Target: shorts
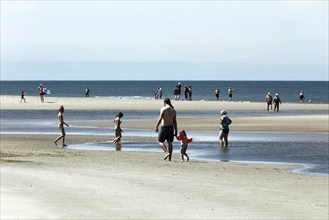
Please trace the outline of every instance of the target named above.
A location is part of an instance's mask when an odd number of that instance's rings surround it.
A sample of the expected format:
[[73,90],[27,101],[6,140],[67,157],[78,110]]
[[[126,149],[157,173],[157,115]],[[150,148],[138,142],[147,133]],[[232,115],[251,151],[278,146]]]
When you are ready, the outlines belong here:
[[188,148],[188,144],[181,144],[181,148],[186,150]]
[[158,135],[158,141],[161,142],[165,142],[166,139],[168,143],[169,142],[173,142],[174,138],[174,129],[172,125],[168,126],[161,126],[160,131]]
[[116,129],[115,132],[115,136],[118,137],[122,135],[122,134],[120,129]]

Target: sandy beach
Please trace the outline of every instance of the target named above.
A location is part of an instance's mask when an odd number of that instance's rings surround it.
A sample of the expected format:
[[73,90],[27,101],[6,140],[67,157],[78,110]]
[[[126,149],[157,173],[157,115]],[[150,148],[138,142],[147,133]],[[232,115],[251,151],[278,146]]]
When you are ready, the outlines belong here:
[[[192,159],[188,162],[182,162],[176,154],[171,162],[162,160],[163,154],[157,153],[105,151],[85,151],[64,149],[54,146],[52,140],[58,135],[14,134],[1,134],[1,219],[328,219],[329,175],[294,173],[295,166],[275,164],[241,163],[214,161],[198,161]],[[72,98],[46,97],[46,103],[41,104],[38,97],[29,97],[27,104],[19,103],[19,97],[9,96],[1,96],[1,109],[6,110],[22,109],[33,110],[47,109],[56,111],[61,104],[67,109],[86,110],[159,110],[162,105],[162,101],[134,99],[113,99],[105,97],[91,98]],[[232,131],[287,131],[328,132],[328,115],[283,116],[279,118],[274,116],[262,117],[241,117],[233,118]],[[177,112],[195,109],[212,111],[240,109],[239,110],[265,109],[265,103],[199,101],[185,102],[172,102]],[[178,118],[178,126],[194,130],[218,130],[217,117],[204,117],[202,118]],[[106,141],[114,137],[98,136],[81,136],[68,135],[67,142],[71,144]],[[281,109],[328,110],[328,104],[318,104],[284,103]],[[125,128],[141,128],[154,129],[155,120],[125,120],[124,124]],[[108,126],[108,121],[88,121],[99,126]],[[125,140],[142,141],[146,138],[133,138],[124,136]],[[87,122],[71,122],[77,124]]]

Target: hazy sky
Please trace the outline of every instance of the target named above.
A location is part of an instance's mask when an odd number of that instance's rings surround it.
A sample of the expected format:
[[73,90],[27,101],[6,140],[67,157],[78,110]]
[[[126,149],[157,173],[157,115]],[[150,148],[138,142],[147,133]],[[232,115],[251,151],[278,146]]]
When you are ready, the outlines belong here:
[[37,80],[42,79],[63,80],[70,79],[87,80],[91,79],[102,80],[130,79],[167,80],[183,79],[232,80],[328,80],[328,1],[165,1],[7,1],[1,0],[1,80]]

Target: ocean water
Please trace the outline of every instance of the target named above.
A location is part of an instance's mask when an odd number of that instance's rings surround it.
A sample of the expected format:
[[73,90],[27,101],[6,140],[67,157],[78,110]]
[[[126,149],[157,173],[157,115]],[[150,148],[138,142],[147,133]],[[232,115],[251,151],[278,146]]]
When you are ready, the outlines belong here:
[[[329,103],[329,81],[193,81],[181,80],[182,90],[182,99],[183,97],[183,89],[184,85],[191,85],[193,90],[192,96],[194,100],[215,100],[215,89],[219,88],[221,92],[220,96],[220,100],[228,100],[227,91],[229,87],[233,87],[233,101],[264,102],[264,98],[269,90],[272,94],[279,93],[282,102],[294,103],[299,102],[299,94],[302,89],[305,94],[305,100],[315,103]],[[41,82],[45,87],[51,91],[50,96],[69,97],[84,97],[86,87],[89,87],[91,96],[126,97],[131,98],[153,98],[153,93],[158,87],[162,87],[163,96],[173,98],[173,93],[178,81],[0,81],[1,85],[1,95],[15,95],[19,96],[22,90],[26,92],[26,97],[39,95],[37,88]]]
[[[188,152],[191,159],[223,161],[234,161],[295,164],[302,165],[303,169],[298,171],[312,173],[329,174],[329,133],[305,132],[231,132],[229,137],[230,145],[228,149],[220,148],[218,142],[218,131],[200,132],[192,131],[187,133],[195,140],[189,146]],[[120,97],[130,99],[153,98],[153,91],[160,87],[163,91],[163,96],[173,98],[173,91],[178,81],[44,81],[40,82],[34,81],[1,81],[1,95],[19,95],[23,89],[26,93],[26,98],[39,95],[37,88],[41,83],[52,92],[49,96],[68,97],[84,97],[86,87],[90,88],[90,96]],[[305,93],[305,98],[313,103],[323,103],[328,104],[329,86],[328,81],[323,82],[305,81],[273,81],[187,81],[181,80],[182,86],[191,85],[193,89],[193,100],[215,100],[214,90],[218,87],[221,91],[220,100],[227,100],[227,90],[229,86],[234,89],[233,101],[264,102],[264,98],[268,91],[279,94],[283,102],[299,103],[299,94],[302,89]],[[134,136],[153,137],[155,142],[129,142],[124,140],[120,146],[112,144],[110,139],[114,133],[112,121],[118,111],[97,110],[93,111],[66,109],[65,118],[68,123],[75,121],[86,121],[90,120],[109,121],[109,127],[77,126],[71,126],[66,129],[69,144],[69,135],[100,135],[109,137],[109,142],[83,143],[76,145],[69,145],[69,149],[94,150],[109,150],[162,152],[156,140],[157,135],[153,130],[139,129],[130,129],[124,128],[124,136]],[[47,110],[1,110],[0,115],[1,120],[0,127],[0,134],[50,134],[59,135],[57,124],[57,111]],[[242,116],[265,117],[269,116],[274,117],[298,115],[329,115],[329,110],[286,110],[282,108],[280,112],[272,114],[263,109],[250,111],[246,110],[230,110],[230,117]],[[125,120],[154,119],[155,124],[158,117],[159,111],[143,110],[144,111],[131,110],[124,112],[123,125]],[[177,118],[192,117],[201,117],[218,116],[218,111],[206,111],[190,110],[177,112]],[[174,152],[179,154],[179,144],[176,140],[174,144]]]

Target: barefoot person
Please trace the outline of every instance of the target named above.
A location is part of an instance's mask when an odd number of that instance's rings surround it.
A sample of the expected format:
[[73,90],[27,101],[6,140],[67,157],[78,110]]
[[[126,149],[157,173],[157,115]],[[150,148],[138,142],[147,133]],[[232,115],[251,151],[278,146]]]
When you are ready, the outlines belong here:
[[64,125],[66,125],[68,127],[69,125],[65,122],[64,121],[63,115],[64,111],[64,107],[62,106],[61,105],[58,111],[58,116],[59,124],[58,126],[61,131],[61,135],[56,139],[55,138],[54,142],[57,147],[57,141],[61,139],[62,137],[62,147],[68,146],[65,143],[65,137],[66,133],[65,135]]
[[41,101],[41,103],[44,103],[44,98],[45,94],[43,90],[43,86],[41,83],[40,86],[38,88]]
[[299,95],[300,102],[302,102],[303,103],[305,98],[304,93],[304,91],[302,90]]
[[23,100],[25,104],[26,103],[25,96],[25,91],[21,91],[21,98],[20,102],[21,104]]
[[115,136],[116,136],[112,142],[112,143],[116,144],[120,143],[122,135],[122,131],[121,126],[122,121],[120,120],[123,116],[123,114],[124,113],[120,112],[116,115],[116,118],[114,120],[115,128],[114,126],[115,132]]
[[276,93],[273,99],[274,105],[274,111],[277,111],[278,113],[279,109],[280,104],[282,104],[281,100],[278,94],[279,93]]
[[266,94],[265,100],[267,104],[267,111],[272,110],[272,106],[273,100],[271,93],[272,92],[268,92],[267,96]]
[[188,143],[191,143],[192,142],[192,138],[188,138],[186,133],[185,130],[180,130],[179,135],[177,138],[177,140],[181,141],[181,157],[183,162],[184,160],[184,156],[186,157],[187,161],[189,161],[189,157],[186,152],[188,147]]
[[[228,142],[229,126],[232,122],[232,121],[227,115],[227,114],[226,110],[222,110],[220,113],[221,117],[220,118],[220,125],[219,140],[221,147],[228,147]],[[224,142],[223,140],[224,138]]]
[[[165,155],[164,160],[169,159],[170,162],[173,149],[172,143],[174,139],[175,136],[177,136],[177,129],[176,112],[174,108],[171,103],[170,99],[166,98],[164,101],[164,107],[162,107],[160,111],[160,115],[157,122],[155,131],[160,133],[158,135],[158,140],[161,148],[162,148],[165,153]],[[168,147],[168,151],[164,142],[166,141],[167,139]],[[161,125],[160,132],[158,128],[161,123]]]

